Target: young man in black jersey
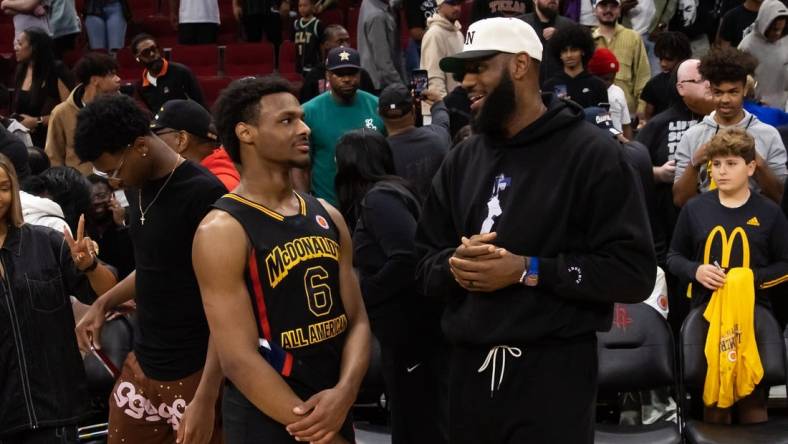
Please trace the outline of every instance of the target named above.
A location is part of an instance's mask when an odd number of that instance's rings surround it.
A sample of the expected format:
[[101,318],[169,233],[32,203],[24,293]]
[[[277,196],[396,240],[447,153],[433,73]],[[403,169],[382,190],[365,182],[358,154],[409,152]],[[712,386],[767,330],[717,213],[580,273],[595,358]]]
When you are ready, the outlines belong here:
[[242,79],[231,84],[218,99],[215,116],[219,133],[231,158],[241,166],[241,183],[233,192],[222,197],[201,224],[194,239],[193,259],[209,324],[228,383],[223,396],[223,426],[228,444],[313,442],[318,444],[354,442],[352,423],[348,415],[368,365],[370,341],[369,324],[352,266],[352,247],[348,230],[339,212],[325,202],[294,192],[289,169],[309,166],[309,129],[303,121],[303,112],[287,81],[271,77],[259,79]]
[[82,161],[93,163],[97,174],[107,177],[112,187],[125,189],[129,200],[130,232],[137,269],[98,299],[77,326],[77,336],[81,351],[90,352],[91,345],[100,348],[100,336],[106,313],[124,302],[135,299],[137,307],[137,323],[133,352],[128,355],[110,398],[108,443],[176,443],[176,434],[187,444],[221,443],[221,429],[214,430],[215,409],[222,377],[216,353],[209,352],[209,332],[190,255],[195,230],[214,202],[225,192],[224,186],[209,172],[197,164],[184,159],[151,132],[148,114],[127,96],[116,95],[98,98],[79,112],[75,137],[75,151]]

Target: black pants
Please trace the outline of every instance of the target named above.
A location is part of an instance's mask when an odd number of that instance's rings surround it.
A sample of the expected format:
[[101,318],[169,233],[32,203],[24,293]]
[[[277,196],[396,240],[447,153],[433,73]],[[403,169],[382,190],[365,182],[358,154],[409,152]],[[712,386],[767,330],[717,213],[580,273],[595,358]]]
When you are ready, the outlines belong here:
[[66,35],[53,39],[53,48],[57,59],[62,60],[65,54],[70,51],[75,49],[76,45],[76,40],[80,33],[75,33]]
[[[284,426],[263,413],[246,399],[242,393],[229,383],[225,385],[222,401],[222,415],[225,444],[292,444],[297,442],[286,430]],[[340,431],[340,435],[350,442],[355,442],[351,416],[350,413]]]
[[282,25],[279,13],[270,12],[265,14],[259,14],[243,16],[241,21],[247,42],[260,42],[264,34],[267,40],[277,47],[282,43]]
[[[597,385],[597,355],[595,338],[584,342],[553,346],[533,347],[519,346],[517,350],[499,349],[495,361],[495,371],[493,376],[492,356],[487,369],[479,371],[489,356],[490,348],[454,348],[452,352],[450,373],[449,404],[450,443],[455,444],[592,444],[594,439],[595,405]],[[499,384],[500,374],[504,377]]]
[[7,437],[0,437],[0,444],[77,444],[77,426],[62,426],[60,427],[48,427],[20,432]]
[[414,353],[412,347],[403,346],[397,347],[382,345],[381,352],[382,370],[391,412],[392,444],[439,444],[447,442],[448,410],[448,350],[432,349]]
[[214,23],[185,23],[178,25],[178,43],[186,45],[213,44],[217,43],[219,25]]

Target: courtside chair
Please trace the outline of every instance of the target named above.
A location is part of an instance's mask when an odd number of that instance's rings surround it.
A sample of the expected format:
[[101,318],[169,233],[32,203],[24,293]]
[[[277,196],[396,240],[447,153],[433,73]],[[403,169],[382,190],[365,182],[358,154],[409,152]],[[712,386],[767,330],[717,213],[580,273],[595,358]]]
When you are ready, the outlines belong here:
[[[677,385],[673,335],[667,322],[655,309],[643,303],[636,304],[615,304],[615,320],[610,331],[597,333],[598,360],[598,387],[600,391],[611,392],[626,392],[665,388],[671,388],[672,395],[677,397]],[[682,441],[678,423],[667,421],[661,421],[654,424],[640,425],[596,424],[595,437],[595,444],[678,444]]]
[[[688,444],[788,444],[788,418],[770,416],[769,421],[762,424],[738,425],[726,425],[710,424],[686,417],[685,434]],[[708,322],[702,317],[706,304],[690,311],[682,326],[680,357],[684,391],[692,393],[702,393],[707,367],[704,351],[708,327]],[[784,338],[776,319],[768,309],[755,304],[755,319],[756,341],[764,372],[762,383],[768,387],[786,384],[786,354]],[[702,399],[692,401],[702,403]]]

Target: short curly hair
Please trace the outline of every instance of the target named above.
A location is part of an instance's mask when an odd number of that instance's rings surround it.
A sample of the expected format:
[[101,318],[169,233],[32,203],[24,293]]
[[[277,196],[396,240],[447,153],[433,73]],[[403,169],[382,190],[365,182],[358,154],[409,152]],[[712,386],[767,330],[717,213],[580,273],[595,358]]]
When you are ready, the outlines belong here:
[[294,89],[292,84],[278,75],[271,75],[262,77],[248,77],[234,81],[222,91],[213,108],[214,119],[219,135],[228,154],[234,162],[240,164],[240,142],[235,132],[236,125],[241,122],[252,123],[258,120],[260,113],[260,100],[265,96],[285,92],[293,94]]
[[73,70],[75,75],[80,83],[84,85],[88,84],[93,76],[102,77],[106,76],[112,73],[116,73],[118,69],[118,65],[115,59],[110,55],[99,53],[88,53],[78,61]]
[[580,25],[572,25],[565,28],[557,30],[549,42],[549,47],[553,55],[560,60],[560,56],[562,51],[568,48],[580,49],[583,54],[582,59],[582,63],[585,68],[595,52],[596,46],[591,32],[587,27]]
[[666,31],[658,34],[654,41],[654,53],[658,58],[678,61],[682,61],[688,59],[692,56],[691,45],[687,36],[681,32]]
[[709,142],[707,150],[707,155],[708,159],[713,159],[717,157],[731,156],[742,157],[747,164],[755,160],[755,140],[745,129],[735,127],[719,131]]
[[747,76],[753,74],[758,63],[756,59],[752,56],[735,48],[719,48],[713,50],[701,59],[699,70],[700,74],[712,84],[719,84],[723,82],[740,82],[746,85]]
[[124,95],[106,95],[98,98],[84,107],[78,114],[74,141],[76,153],[81,160],[87,162],[92,162],[105,153],[113,154],[121,151],[126,147],[134,142],[136,138],[150,134],[150,114],[129,97]]

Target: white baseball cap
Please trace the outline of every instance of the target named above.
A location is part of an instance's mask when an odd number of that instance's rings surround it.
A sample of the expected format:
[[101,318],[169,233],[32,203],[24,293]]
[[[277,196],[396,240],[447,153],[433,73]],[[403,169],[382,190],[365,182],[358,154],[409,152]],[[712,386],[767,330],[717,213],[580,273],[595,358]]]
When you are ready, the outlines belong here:
[[494,17],[477,21],[471,24],[467,31],[462,52],[441,59],[440,68],[446,72],[463,72],[465,62],[491,57],[499,53],[515,54],[525,52],[532,58],[541,61],[542,59],[543,46],[534,29],[528,24],[519,18],[501,17]]

